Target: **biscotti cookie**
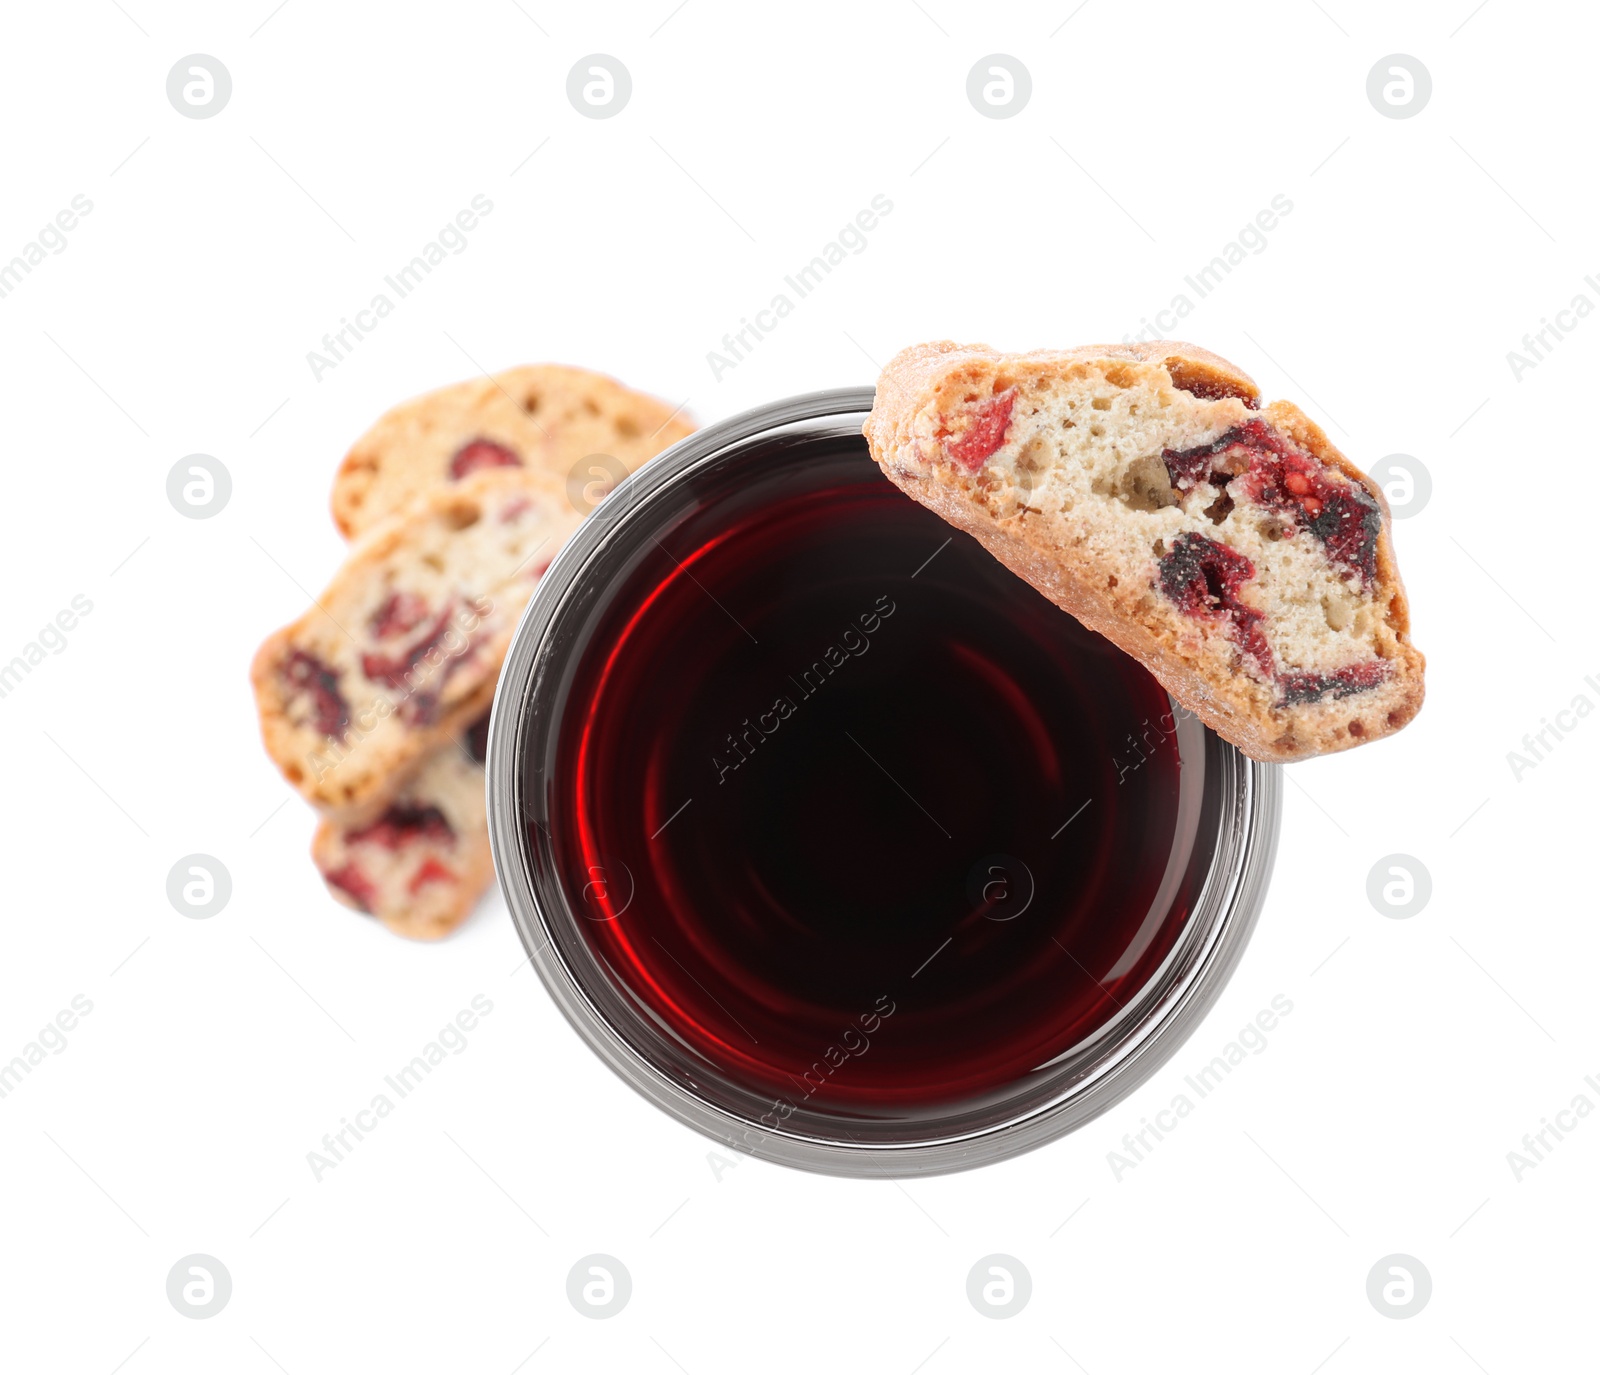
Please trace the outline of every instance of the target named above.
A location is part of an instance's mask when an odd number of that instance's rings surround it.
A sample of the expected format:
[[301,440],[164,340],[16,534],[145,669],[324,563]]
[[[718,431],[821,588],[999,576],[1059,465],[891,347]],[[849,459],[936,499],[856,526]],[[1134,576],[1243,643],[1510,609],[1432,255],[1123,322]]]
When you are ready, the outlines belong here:
[[450,743],[427,758],[401,792],[374,821],[351,827],[325,818],[317,828],[311,854],[331,894],[351,908],[370,914],[395,933],[414,939],[438,939],[455,929],[470,913],[490,881],[493,871],[486,816],[483,738],[486,716],[461,739]]
[[901,489],[983,543],[997,558],[1065,610],[1140,660],[1180,703],[1256,760],[1283,761],[1339,750],[1389,735],[1413,719],[1423,700],[1423,657],[1410,643],[1408,606],[1393,556],[1385,498],[1296,406],[1283,401],[1261,408],[1255,383],[1233,365],[1190,344],[1161,343],[1010,354],[940,342],[905,350],[885,369],[865,431],[875,460]]
[[489,706],[514,627],[545,568],[579,520],[558,483],[534,471],[506,470],[476,474],[451,487],[438,488],[363,536],[316,605],[263,643],[251,673],[267,751],[289,782],[316,806],[347,824],[372,819],[393,798],[422,759],[452,739]]
[[[632,390],[604,375],[562,365],[524,366],[450,386],[410,400],[388,411],[355,443],[338,470],[332,495],[333,517],[345,536],[355,536],[423,491],[491,467],[525,467],[543,471],[565,483],[575,464],[588,457],[609,456],[629,472],[694,430],[693,424],[662,402]],[[596,481],[592,474],[583,474],[584,485]]]

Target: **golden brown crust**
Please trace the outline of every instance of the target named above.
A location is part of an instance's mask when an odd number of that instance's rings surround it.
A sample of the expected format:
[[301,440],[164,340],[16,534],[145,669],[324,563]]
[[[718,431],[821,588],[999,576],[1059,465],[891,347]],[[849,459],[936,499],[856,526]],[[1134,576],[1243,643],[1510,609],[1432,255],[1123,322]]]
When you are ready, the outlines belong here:
[[1239,398],[1249,409],[1259,408],[1259,389],[1250,376],[1225,359],[1199,346],[1173,341],[1087,346],[1004,355],[984,345],[960,345],[948,340],[906,347],[891,360],[878,381],[878,397],[864,431],[876,450],[881,443],[886,447],[895,439],[894,423],[909,422],[921,400],[955,390],[968,378],[1000,366],[1009,379],[1049,376],[1074,364],[1114,360],[1165,365],[1174,386],[1198,396]]
[[1061,518],[1067,534],[999,510],[983,493],[982,478],[971,479],[945,458],[941,417],[957,413],[975,394],[989,396],[1089,370],[1114,378],[1118,362],[1161,367],[1166,387],[1213,404],[1218,427],[1241,423],[1259,408],[1257,389],[1247,373],[1194,345],[1160,342],[1005,354],[980,346],[933,343],[904,350],[885,369],[871,416],[864,427],[874,456],[892,481],[952,524],[972,534],[996,557],[1059,606],[1145,664],[1177,701],[1253,758],[1280,762],[1348,748],[1394,733],[1416,715],[1423,698],[1423,656],[1409,642],[1409,610],[1393,554],[1388,506],[1380,489],[1341,454],[1317,425],[1289,402],[1277,402],[1259,413],[1268,423],[1367,492],[1378,502],[1383,521],[1376,543],[1376,579],[1383,615],[1377,652],[1391,663],[1393,679],[1382,692],[1287,710],[1278,709],[1275,689],[1243,673],[1218,674],[1184,649],[1173,612],[1143,586],[1121,584],[1092,553],[1081,552],[1083,517]]

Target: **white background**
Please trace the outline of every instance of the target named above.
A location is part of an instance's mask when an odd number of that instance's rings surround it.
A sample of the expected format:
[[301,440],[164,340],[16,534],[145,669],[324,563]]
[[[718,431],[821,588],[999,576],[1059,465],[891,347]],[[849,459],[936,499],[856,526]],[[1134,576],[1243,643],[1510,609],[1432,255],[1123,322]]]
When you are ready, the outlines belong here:
[[[1505,756],[1597,674],[1591,408],[1600,320],[1591,316],[1519,382],[1505,356],[1597,273],[1593,9],[1460,0],[1431,4],[810,3],[345,5],[86,2],[7,9],[2,261],[80,193],[94,210],[0,305],[5,485],[0,661],[82,593],[94,610],[0,705],[7,784],[0,1057],[10,1057],[78,993],[94,1010],[1,1105],[0,1364],[49,1371],[810,1371],[1491,1371],[1572,1368],[1591,1359],[1600,1120],[1586,1120],[1519,1181],[1505,1157],[1600,1074],[1593,850],[1596,716],[1517,781]],[[969,1174],[903,1183],[834,1181],[745,1160],[719,1174],[705,1141],[638,1100],[577,1041],[528,969],[498,896],[442,946],[408,945],[332,902],[305,856],[314,820],[261,754],[245,670],[260,638],[301,611],[342,557],[325,498],[342,451],[389,404],[484,369],[550,359],[604,368],[709,420],[807,388],[867,382],[899,346],[939,336],[1021,348],[1122,338],[1281,193],[1294,210],[1182,327],[1318,418],[1359,463],[1406,452],[1432,472],[1433,500],[1395,530],[1430,676],[1427,708],[1399,738],[1290,769],[1279,868],[1252,946],[1216,1010],[1171,1065],[1105,1118],[1029,1157]],[[478,993],[494,1004],[469,1043],[319,1183],[305,1156]],[[451,259],[320,382],[305,356],[479,192],[495,207]],[[705,355],[879,193],[895,207],[855,255],[720,382]],[[1277,994],[1294,1004],[1268,1042],[1120,1181],[1106,1157]],[[168,468],[198,450],[228,466],[234,494],[217,518],[184,520],[164,495]],[[569,67],[598,51],[628,65],[634,94],[615,119],[581,119],[564,94]],[[166,901],[167,870],[191,851],[223,860],[234,894],[217,918],[185,920]],[[215,119],[181,119],[164,94],[171,65],[197,51],[227,64],[234,95]],[[167,1302],[166,1272],[193,1251],[225,1262],[234,1296],[218,1317],[189,1321]],[[994,1251],[1027,1265],[1033,1300],[1011,1321],[988,1320],[965,1299],[967,1270]],[[1034,95],[1014,119],[983,119],[965,97],[968,69],[997,51],[1027,64]],[[587,1320],[566,1299],[568,1269],[594,1251],[625,1262],[635,1291],[620,1316]],[[1368,69],[1397,51],[1427,64],[1434,95],[1414,119],[1381,118],[1365,96]],[[1397,1322],[1368,1303],[1367,1271],[1393,1251],[1421,1259],[1434,1279],[1429,1307]],[[1387,920],[1366,901],[1368,870],[1398,851],[1432,872],[1432,901],[1411,920]]]

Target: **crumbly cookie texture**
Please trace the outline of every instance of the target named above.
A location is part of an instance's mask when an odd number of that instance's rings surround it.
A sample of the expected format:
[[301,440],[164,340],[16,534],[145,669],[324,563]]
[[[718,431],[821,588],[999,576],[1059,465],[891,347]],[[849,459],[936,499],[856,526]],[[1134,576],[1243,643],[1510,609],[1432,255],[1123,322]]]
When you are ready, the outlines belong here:
[[375,820],[354,826],[323,819],[313,839],[312,856],[331,894],[350,908],[370,914],[390,930],[411,939],[432,940],[448,935],[467,917],[490,882],[493,871],[486,816],[483,744],[488,721],[485,716],[458,740],[449,743],[424,760],[409,783]]
[[978,540],[1046,597],[1141,661],[1180,703],[1254,759],[1282,762],[1345,749],[1394,733],[1414,717],[1423,701],[1423,656],[1409,641],[1409,610],[1391,546],[1389,512],[1383,495],[1294,404],[1279,401],[1262,408],[1254,381],[1232,364],[1193,345],[1168,342],[1013,354],[941,341],[904,350],[885,369],[865,431],[875,460],[902,490]]
[[[693,431],[693,423],[666,404],[598,373],[557,364],[520,367],[453,385],[407,401],[387,412],[354,444],[337,472],[331,502],[335,522],[347,537],[358,535],[427,489],[455,482],[484,469],[504,467],[539,470],[563,482],[583,459],[600,456],[615,460],[629,472]],[[604,481],[597,473],[580,473],[582,489]]]
[[326,814],[348,825],[372,820],[392,801],[424,759],[449,742],[489,707],[514,627],[546,567],[579,520],[560,484],[532,469],[486,471],[423,495],[416,503],[366,533],[314,607],[262,644],[251,669],[266,750],[291,785]]

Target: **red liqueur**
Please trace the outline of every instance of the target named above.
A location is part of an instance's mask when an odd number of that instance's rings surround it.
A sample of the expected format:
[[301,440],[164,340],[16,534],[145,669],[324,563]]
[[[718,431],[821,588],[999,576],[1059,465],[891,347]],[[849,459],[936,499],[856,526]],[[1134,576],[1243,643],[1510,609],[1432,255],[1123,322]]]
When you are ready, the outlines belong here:
[[[1179,747],[1199,727],[1180,728],[1165,693],[1143,668],[1041,598],[977,545],[881,480],[857,441],[691,504],[620,573],[567,665],[539,822],[583,943],[612,986],[689,1065],[688,1086],[722,1085],[772,1105],[773,1125],[803,1108],[897,1120],[994,1100],[1107,1028],[1154,977],[1180,937],[1200,880],[1185,867],[1184,770],[1204,766]],[[1195,549],[1173,591],[1227,584],[1229,569]]]

